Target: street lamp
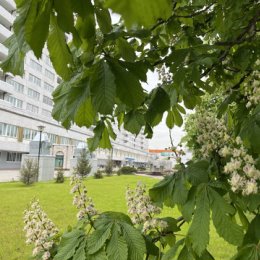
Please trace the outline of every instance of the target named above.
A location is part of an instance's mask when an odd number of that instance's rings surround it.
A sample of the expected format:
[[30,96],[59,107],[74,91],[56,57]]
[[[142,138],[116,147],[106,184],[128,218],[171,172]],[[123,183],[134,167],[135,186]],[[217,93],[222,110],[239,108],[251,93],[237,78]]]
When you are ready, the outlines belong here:
[[38,153],[38,178],[39,176],[40,162],[40,157],[41,149],[41,145],[42,133],[45,127],[43,125],[39,125],[41,126],[38,126],[38,130],[40,134],[39,146]]

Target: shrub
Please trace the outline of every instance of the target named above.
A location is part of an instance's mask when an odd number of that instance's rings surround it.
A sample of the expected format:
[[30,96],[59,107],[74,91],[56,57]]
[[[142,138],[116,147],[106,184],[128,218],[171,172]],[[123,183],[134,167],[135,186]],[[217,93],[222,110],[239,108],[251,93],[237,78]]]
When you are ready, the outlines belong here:
[[33,159],[26,159],[24,162],[20,171],[21,175],[20,180],[22,182],[26,185],[29,185],[37,181],[38,175],[38,163]]
[[110,159],[109,158],[105,167],[105,171],[107,176],[112,176],[113,170],[113,161]]
[[75,174],[76,174],[82,177],[86,177],[90,172],[91,170],[91,166],[87,157],[88,153],[85,149],[81,151],[80,156],[77,161],[77,165],[74,170],[75,170]]
[[125,167],[121,167],[119,170],[120,173],[123,174],[130,174],[138,172],[136,171],[138,170],[134,167],[128,166],[123,166]]
[[98,170],[98,171],[93,174],[95,175],[93,175],[95,179],[99,179],[103,178],[103,176],[102,171]]
[[138,169],[140,171],[145,171],[146,169],[146,167],[144,166],[139,166]]
[[57,174],[56,179],[55,177],[55,182],[58,183],[64,183],[64,170],[61,168],[59,168]]

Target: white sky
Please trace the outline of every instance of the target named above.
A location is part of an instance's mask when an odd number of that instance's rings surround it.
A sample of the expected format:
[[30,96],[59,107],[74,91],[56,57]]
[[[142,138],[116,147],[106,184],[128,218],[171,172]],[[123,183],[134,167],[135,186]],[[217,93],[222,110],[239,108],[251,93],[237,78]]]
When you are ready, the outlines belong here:
[[[166,117],[166,113],[165,112],[162,122],[154,128],[154,134],[152,139],[149,139],[149,148],[152,149],[163,149],[168,147],[171,146],[170,138],[169,134],[169,130],[165,122]],[[157,74],[150,71],[149,70],[147,80],[147,84],[143,84],[144,88],[150,91],[152,88],[156,87],[159,81],[158,76]],[[174,145],[177,145],[180,141],[181,139],[184,135],[184,131],[180,128],[176,126],[174,126],[174,127],[171,131],[171,133],[173,140]]]

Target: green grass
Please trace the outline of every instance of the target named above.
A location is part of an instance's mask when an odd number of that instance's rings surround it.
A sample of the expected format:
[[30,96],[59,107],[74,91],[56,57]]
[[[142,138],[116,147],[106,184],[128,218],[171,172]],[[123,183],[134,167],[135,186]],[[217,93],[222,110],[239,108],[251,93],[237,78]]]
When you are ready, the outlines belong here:
[[[24,241],[23,222],[22,218],[24,210],[28,204],[34,197],[39,199],[42,206],[48,215],[59,228],[61,230],[65,230],[68,225],[74,225],[76,222],[76,210],[72,204],[72,195],[68,192],[70,191],[69,180],[62,184],[57,184],[52,182],[42,183],[38,183],[28,187],[18,182],[10,183],[0,183],[0,260],[26,260],[30,258],[31,254],[31,247],[26,245]],[[109,210],[126,212],[125,195],[125,190],[127,185],[134,187],[138,181],[145,182],[148,188],[158,181],[151,178],[138,176],[116,176],[112,177],[107,177],[103,179],[88,179],[85,181],[88,191],[88,195],[92,197],[96,206],[99,211],[107,211]],[[209,249],[212,254],[216,256],[216,260],[230,260],[235,251],[234,247],[229,245],[217,235],[212,225],[211,227],[211,239]],[[164,208],[163,215],[167,216],[179,217],[177,209]],[[187,226],[183,225],[183,235],[187,230]]]

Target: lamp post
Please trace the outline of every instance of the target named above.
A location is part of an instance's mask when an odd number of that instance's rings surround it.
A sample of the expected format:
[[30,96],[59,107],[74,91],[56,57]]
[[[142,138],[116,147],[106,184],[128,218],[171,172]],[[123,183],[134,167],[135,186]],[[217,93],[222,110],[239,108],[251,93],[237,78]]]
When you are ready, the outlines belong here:
[[38,155],[38,172],[37,181],[39,177],[40,162],[41,145],[42,133],[45,127],[41,125],[39,127],[38,125],[38,130],[40,134],[39,144]]

